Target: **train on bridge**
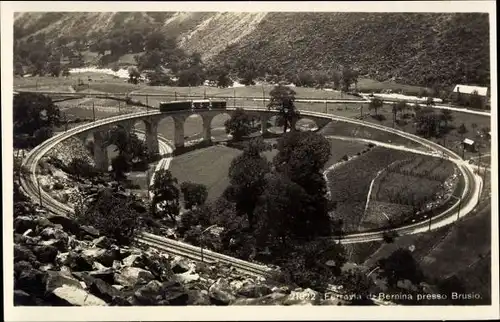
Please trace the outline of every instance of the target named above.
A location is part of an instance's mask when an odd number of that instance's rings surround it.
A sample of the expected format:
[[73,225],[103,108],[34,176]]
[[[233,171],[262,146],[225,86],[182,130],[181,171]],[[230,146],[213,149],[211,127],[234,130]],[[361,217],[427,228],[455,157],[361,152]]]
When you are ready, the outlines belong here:
[[179,101],[165,102],[161,102],[159,107],[161,112],[166,112],[186,110],[201,110],[222,109],[226,109],[227,105],[227,102],[223,100],[213,100],[208,99],[204,100]]

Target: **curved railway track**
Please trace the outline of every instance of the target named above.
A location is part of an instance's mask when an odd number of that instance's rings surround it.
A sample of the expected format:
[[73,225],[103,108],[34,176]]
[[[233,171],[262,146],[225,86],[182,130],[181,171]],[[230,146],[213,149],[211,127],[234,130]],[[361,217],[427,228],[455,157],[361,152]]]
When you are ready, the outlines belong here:
[[[465,188],[460,198],[462,203],[457,202],[448,209],[438,215],[434,216],[431,228],[435,229],[455,221],[457,208],[461,207],[461,218],[473,209],[477,203],[479,194],[480,179],[474,175],[472,167],[454,152],[433,142],[402,131],[362,121],[334,115],[308,111],[301,111],[301,115],[320,117],[361,125],[399,135],[422,145],[445,156],[457,165],[464,178]],[[26,194],[35,202],[41,200],[41,205],[50,212],[58,215],[69,216],[74,212],[72,208],[57,201],[39,187],[36,176],[36,170],[39,160],[56,145],[74,135],[121,121],[142,118],[142,117],[163,114],[158,111],[148,111],[111,117],[73,128],[63,133],[58,134],[34,148],[23,161],[22,165],[29,170],[29,176],[21,178],[21,185]],[[138,243],[197,260],[201,260],[201,249],[191,245],[146,233],[142,233],[137,239]],[[271,269],[265,266],[252,263],[210,251],[204,249],[204,259],[211,262],[220,262],[229,264],[241,271],[249,274],[262,276],[269,273]],[[359,243],[382,240],[386,229],[372,232],[348,234],[340,237],[341,243]],[[404,235],[420,233],[428,230],[428,220],[393,229],[400,235]],[[250,111],[266,111],[266,109],[251,107],[242,107]],[[167,144],[166,138],[159,137],[161,147]],[[338,240],[340,236],[333,236],[328,238]],[[227,108],[228,111],[236,108]]]

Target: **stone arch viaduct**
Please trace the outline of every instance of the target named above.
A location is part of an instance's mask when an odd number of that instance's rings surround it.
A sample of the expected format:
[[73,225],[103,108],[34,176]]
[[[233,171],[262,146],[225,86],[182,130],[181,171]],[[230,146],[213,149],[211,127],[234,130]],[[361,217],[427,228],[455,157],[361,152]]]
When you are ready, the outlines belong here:
[[[174,144],[176,148],[183,147],[185,138],[184,133],[184,124],[187,118],[192,115],[198,115],[201,117],[203,126],[202,137],[204,142],[210,142],[212,138],[211,133],[211,123],[215,116],[222,114],[227,114],[231,116],[235,109],[213,109],[209,110],[186,110],[167,112],[160,112],[156,111],[152,112],[132,115],[130,117],[118,119],[113,122],[107,122],[90,128],[75,134],[74,136],[85,141],[91,133],[94,139],[93,154],[96,167],[101,170],[107,170],[109,163],[107,152],[107,134],[110,129],[115,126],[119,126],[124,128],[130,134],[134,126],[138,122],[143,122],[145,126],[145,141],[149,152],[154,154],[159,153],[158,138],[158,127],[160,122],[164,119],[170,117],[173,119],[174,127]],[[268,121],[278,113],[273,110],[244,110],[248,115],[257,119],[260,123],[260,131],[263,136],[268,132]],[[316,123],[316,130],[320,129],[332,120],[312,115],[304,115],[304,119],[310,119]],[[292,125],[292,129],[295,129],[296,122]]]

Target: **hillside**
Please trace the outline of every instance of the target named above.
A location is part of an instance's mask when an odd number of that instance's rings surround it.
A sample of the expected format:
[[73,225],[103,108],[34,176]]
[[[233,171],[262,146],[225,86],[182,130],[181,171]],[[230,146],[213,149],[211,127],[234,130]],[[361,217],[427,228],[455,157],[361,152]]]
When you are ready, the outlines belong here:
[[55,12],[51,13],[23,13],[15,16],[16,39],[27,39],[31,36],[44,34],[45,40],[50,42],[62,36],[82,39],[88,43],[110,34],[139,32],[143,34],[158,31],[170,37],[175,37],[180,47],[188,52],[199,52],[205,61],[234,63],[236,59],[253,60],[264,70],[279,74],[295,74],[301,70],[334,70],[345,64],[360,70],[361,75],[382,81],[392,79],[402,83],[417,85],[451,85],[457,83],[489,85],[489,23],[487,14],[471,13],[450,14],[390,13],[271,13],[168,12],[70,13]]

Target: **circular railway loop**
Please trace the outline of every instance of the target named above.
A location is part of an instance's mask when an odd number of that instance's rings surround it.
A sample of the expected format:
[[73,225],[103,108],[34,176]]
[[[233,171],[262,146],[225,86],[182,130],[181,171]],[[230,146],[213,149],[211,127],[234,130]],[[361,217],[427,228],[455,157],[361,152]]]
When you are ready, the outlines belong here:
[[[28,176],[21,178],[21,189],[36,203],[40,198],[45,209],[57,215],[67,216],[73,213],[74,209],[56,200],[45,191],[39,188],[36,173],[37,166],[41,158],[59,143],[73,136],[99,129],[104,129],[116,123],[127,121],[135,122],[153,117],[182,116],[188,116],[196,112],[188,110],[181,111],[163,112],[157,110],[120,115],[98,120],[94,122],[75,127],[52,137],[36,147],[24,158],[22,164],[29,172]],[[432,230],[452,223],[457,220],[457,209],[461,219],[474,209],[479,200],[481,182],[481,178],[475,174],[472,165],[465,161],[454,152],[434,142],[403,131],[363,121],[335,115],[302,110],[301,116],[326,121],[340,121],[356,125],[360,125],[395,134],[415,142],[435,152],[436,156],[444,157],[454,163],[463,175],[464,181],[464,188],[459,199],[448,209],[433,217]],[[198,259],[199,248],[188,244],[146,233],[136,239],[141,244],[165,250],[194,259]],[[264,266],[256,265],[243,261],[210,251],[206,256],[207,260],[211,260],[230,263],[239,269],[250,274],[262,274],[268,269]],[[344,244],[351,243],[361,243],[382,240],[386,228],[363,233],[354,233],[343,235],[339,241]],[[428,220],[417,222],[393,229],[399,236],[421,233],[429,230]],[[274,115],[277,111],[270,111],[264,108],[247,107],[241,106],[245,111],[267,117]],[[172,151],[171,142],[158,135],[158,146],[160,152]],[[213,109],[205,112],[215,114],[215,115],[234,111],[236,107],[229,107],[225,109]],[[206,111],[196,111],[197,114],[202,114]],[[329,237],[338,240],[336,236]]]

